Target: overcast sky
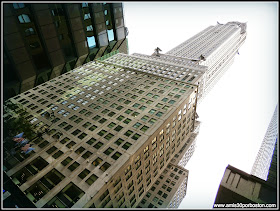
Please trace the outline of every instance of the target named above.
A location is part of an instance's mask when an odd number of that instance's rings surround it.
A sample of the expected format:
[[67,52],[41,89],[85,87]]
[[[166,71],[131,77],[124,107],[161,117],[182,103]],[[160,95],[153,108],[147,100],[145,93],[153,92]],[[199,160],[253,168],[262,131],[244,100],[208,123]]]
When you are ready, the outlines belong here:
[[199,106],[197,110],[201,123],[200,132],[197,139],[197,146],[193,156],[186,167],[189,171],[187,194],[179,208],[212,208],[221,179],[228,164],[246,172],[250,173],[258,151],[278,101],[278,2],[272,2],[182,2],[123,2],[125,23],[129,31],[128,39],[129,49],[129,54],[136,53],[151,55],[156,47],[160,47],[164,53],[211,25],[216,25],[217,21],[224,23],[231,21],[247,22],[247,37],[245,42],[239,50],[240,55],[236,56],[233,64]]

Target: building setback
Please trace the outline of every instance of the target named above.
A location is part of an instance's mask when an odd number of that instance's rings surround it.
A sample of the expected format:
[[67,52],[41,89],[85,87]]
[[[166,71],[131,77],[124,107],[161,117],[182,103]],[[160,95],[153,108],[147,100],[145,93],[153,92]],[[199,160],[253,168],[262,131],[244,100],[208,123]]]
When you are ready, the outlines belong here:
[[51,3],[3,3],[4,21],[4,75],[4,98],[5,100],[36,86],[86,63],[109,53],[112,54],[118,52],[128,53],[128,49],[126,36],[128,31],[124,25],[123,9],[121,3],[61,3],[57,4]]
[[[207,53],[198,59],[181,57],[177,55],[155,53],[150,56],[139,54],[128,55],[121,53],[103,57],[80,66],[33,88],[15,97],[9,98],[11,102],[22,105],[27,111],[26,118],[34,124],[39,132],[49,127],[49,132],[32,140],[36,149],[26,156],[20,153],[11,154],[9,148],[4,144],[5,157],[4,166],[5,173],[36,207],[70,207],[74,208],[85,207],[164,207],[177,208],[185,196],[189,172],[184,168],[194,151],[200,123],[197,119],[196,107],[207,92],[205,87],[209,84],[206,76],[209,72],[209,63]],[[235,22],[226,27],[221,33],[233,34],[237,36],[244,36],[242,24]],[[229,57],[233,58],[240,45],[236,45]],[[7,121],[12,115],[5,115],[3,120]],[[16,111],[24,115],[24,110],[20,108]],[[228,64],[223,60],[222,70]],[[227,42],[230,36],[223,36]],[[223,71],[218,71],[216,77]],[[49,116],[53,111],[54,115]]]

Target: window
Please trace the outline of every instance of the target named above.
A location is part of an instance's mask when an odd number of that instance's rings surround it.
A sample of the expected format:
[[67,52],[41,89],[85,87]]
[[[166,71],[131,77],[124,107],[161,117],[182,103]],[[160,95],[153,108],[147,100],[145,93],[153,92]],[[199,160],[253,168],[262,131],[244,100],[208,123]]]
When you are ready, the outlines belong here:
[[101,142],[99,142],[93,146],[94,148],[98,149],[104,144]]
[[90,157],[93,153],[92,153],[89,151],[88,151],[81,156],[85,159],[86,159]]
[[61,164],[63,164],[65,166],[70,163],[73,159],[70,157],[68,157],[62,161]]
[[76,135],[80,133],[81,131],[78,129],[77,129],[73,132],[71,133],[74,135]]
[[72,141],[66,145],[69,149],[70,148],[76,144],[74,141]]
[[91,145],[97,140],[94,138],[92,138],[86,142],[87,144]]
[[113,128],[116,124],[114,122],[112,122],[106,127]]
[[117,145],[120,145],[124,140],[120,138],[115,142],[113,142]]
[[88,13],[84,15],[84,20],[90,19],[91,18],[90,13]]
[[123,122],[127,124],[130,124],[128,123],[132,120],[128,118],[123,121]]
[[117,117],[117,120],[121,121],[124,117],[125,116],[119,115],[121,116]]
[[121,147],[127,150],[132,144],[128,142],[127,142]]
[[142,117],[141,120],[146,121],[147,121],[149,117],[145,115],[145,116]]
[[85,129],[86,128],[92,124],[90,122],[86,122],[86,123],[82,125]]
[[[35,49],[40,47],[40,46],[39,42],[36,42],[32,43],[29,45],[31,49]],[[40,103],[43,104],[44,104],[44,102]]]
[[99,178],[94,174],[92,174],[86,181],[87,184],[91,185]]
[[122,130],[123,127],[119,125],[114,129],[114,130],[118,132],[121,130]]
[[55,153],[52,157],[56,159],[62,155],[63,154],[65,154],[63,152],[59,150],[59,151]]
[[110,146],[106,151],[102,152],[107,155],[111,154],[114,150],[114,148],[113,150]]
[[30,200],[34,203],[35,203],[39,200],[50,190],[63,180],[65,177],[55,169],[53,169],[36,182],[24,192]]
[[108,140],[110,140],[113,136],[114,138],[114,135],[110,133],[108,134],[104,137],[104,138]]
[[58,147],[53,146],[45,152],[49,153],[47,154],[50,154],[54,152],[57,148]]
[[102,131],[98,132],[98,135],[101,136],[102,136],[106,133],[108,132],[104,130],[100,130]]
[[156,116],[161,117],[163,114],[163,112],[157,112]]
[[94,125],[89,128],[87,129],[91,131],[92,131],[96,129],[97,127],[98,126]]
[[45,208],[49,207],[52,208],[54,207],[59,208],[57,207],[64,208],[69,208],[73,206],[84,194],[84,192],[73,183],[71,181],[68,185],[54,197],[48,202],[46,204],[44,207]]
[[136,140],[140,139],[138,138],[142,136],[140,135],[136,133],[137,134],[134,134],[131,138],[135,140]]
[[75,152],[75,153],[80,154],[86,149],[83,147],[78,148]]
[[82,179],[83,179],[91,172],[87,169],[84,169],[78,176]]
[[32,27],[25,30],[25,35],[28,36],[35,34],[35,32],[33,28]]
[[95,166],[98,166],[103,160],[102,159],[98,157],[99,158],[97,158],[91,163]]
[[[96,41],[94,36],[90,36],[92,37],[87,37],[87,40],[88,46],[90,49],[96,47]],[[93,29],[92,25],[88,26],[87,27],[87,31],[93,31]]]
[[18,9],[23,8],[25,7],[24,3],[13,3],[13,5],[14,9]]
[[75,161],[75,162],[68,167],[68,168],[70,171],[74,171],[80,164],[79,163]]
[[[107,30],[107,31],[109,42],[114,40],[114,32],[112,28],[111,30]],[[107,22],[106,20],[106,25],[108,25],[109,25],[109,21],[108,24],[107,23]]]
[[105,162],[100,168],[104,173],[111,165],[109,163]]
[[88,3],[82,3],[82,7],[88,7]]
[[148,131],[146,130],[150,128],[144,125],[140,130],[144,132]]
[[18,18],[21,24],[22,23],[27,23],[31,22],[29,16],[25,14],[21,14],[23,15],[19,15]]
[[79,135],[78,138],[81,139],[82,139],[88,135],[85,133],[83,133]]
[[129,137],[133,132],[134,131],[128,130],[124,135]]
[[63,144],[64,144],[71,139],[68,138],[66,137],[59,142]]
[[64,38],[63,34],[59,34],[59,38],[58,36],[59,40],[63,40]]
[[138,122],[134,124],[133,127],[135,128],[139,128],[142,124]]
[[102,124],[103,123],[107,121],[107,119],[103,118],[98,121],[98,122]]
[[111,117],[116,114],[115,112],[111,112],[107,115]]
[[118,152],[117,152],[112,156],[111,157],[115,160],[117,160],[122,154]]

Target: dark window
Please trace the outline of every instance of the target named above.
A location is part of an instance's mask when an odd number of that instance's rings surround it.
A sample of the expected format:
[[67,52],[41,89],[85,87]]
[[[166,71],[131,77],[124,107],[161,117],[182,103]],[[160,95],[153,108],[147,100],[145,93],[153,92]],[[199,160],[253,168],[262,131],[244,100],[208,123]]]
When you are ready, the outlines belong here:
[[69,170],[74,171],[80,164],[75,161],[75,162],[68,167]]
[[25,30],[25,35],[28,36],[35,34],[35,32],[33,28],[29,28]]
[[117,152],[111,157],[115,160],[117,160],[122,154],[118,152]]
[[57,208],[69,208],[73,206],[84,194],[84,192],[78,187],[73,183],[71,181],[68,185],[54,197],[48,202],[46,204],[44,207]]
[[36,49],[40,47],[40,46],[39,42],[36,42],[32,43],[29,45],[31,49]]
[[132,144],[128,142],[127,142],[121,147],[127,150]]
[[87,169],[84,169],[78,176],[82,179],[83,179],[91,172]]
[[98,178],[95,174],[92,174],[86,181],[86,183],[90,185],[94,183]]

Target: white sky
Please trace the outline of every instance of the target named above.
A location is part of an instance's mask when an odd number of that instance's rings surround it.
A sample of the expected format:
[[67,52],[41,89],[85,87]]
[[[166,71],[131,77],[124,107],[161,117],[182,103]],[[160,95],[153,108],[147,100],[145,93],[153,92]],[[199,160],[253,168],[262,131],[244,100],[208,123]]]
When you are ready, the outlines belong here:
[[228,164],[246,172],[250,173],[258,151],[278,101],[278,14],[278,2],[272,2],[223,2],[123,2],[125,23],[129,31],[128,39],[129,49],[129,54],[140,53],[151,55],[156,47],[161,48],[163,54],[164,53],[211,25],[216,25],[216,22],[225,23],[232,21],[247,22],[247,37],[245,42],[239,50],[240,55],[236,56],[233,64],[203,101],[197,109],[201,125],[198,137],[196,150],[186,167],[189,171],[187,194],[179,208],[212,208],[221,179]]

